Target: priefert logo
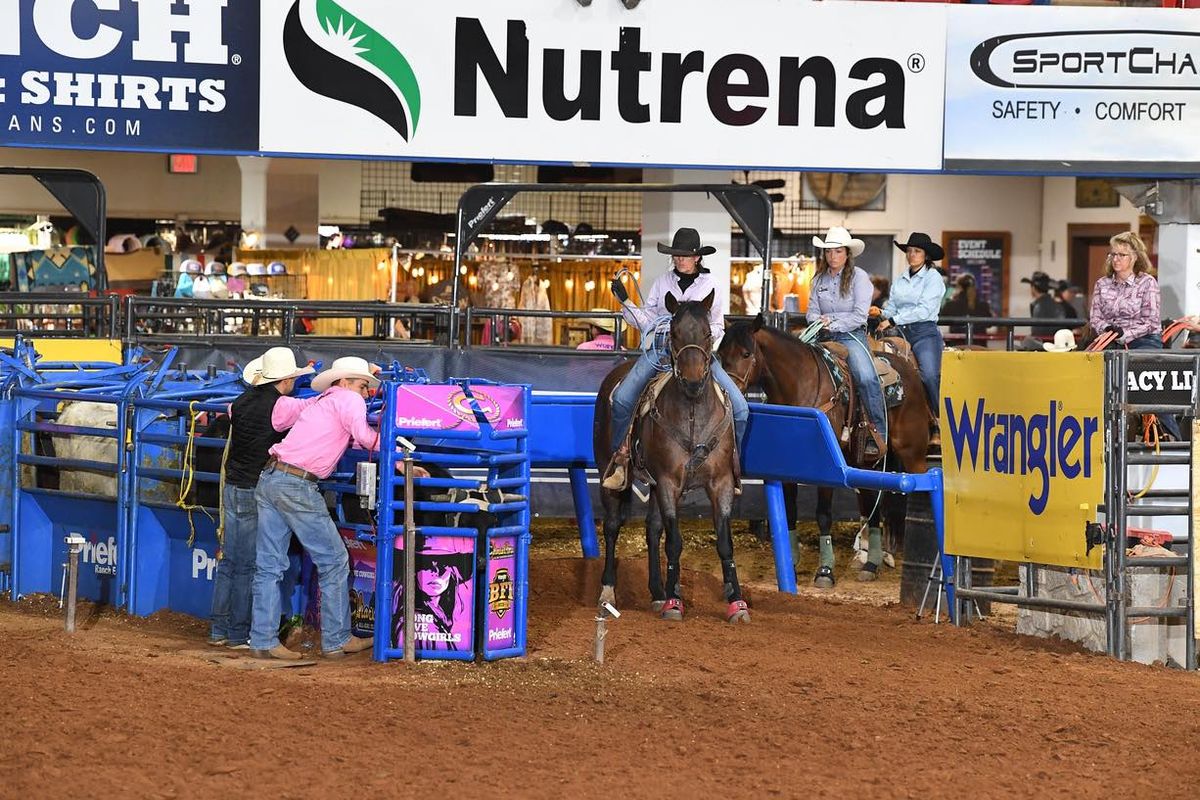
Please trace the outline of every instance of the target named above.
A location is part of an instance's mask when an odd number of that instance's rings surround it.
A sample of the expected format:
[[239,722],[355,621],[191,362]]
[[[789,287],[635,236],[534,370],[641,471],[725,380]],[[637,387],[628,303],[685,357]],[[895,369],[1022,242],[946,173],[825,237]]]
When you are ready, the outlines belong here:
[[96,575],[114,575],[117,561],[117,551],[116,542],[114,536],[109,536],[106,541],[85,541],[80,554],[81,563],[93,565]]
[[212,581],[214,576],[214,572],[218,564],[218,560],[214,557],[209,556],[206,550],[199,548],[193,548],[191,560],[191,577],[198,580],[203,572],[203,580]]

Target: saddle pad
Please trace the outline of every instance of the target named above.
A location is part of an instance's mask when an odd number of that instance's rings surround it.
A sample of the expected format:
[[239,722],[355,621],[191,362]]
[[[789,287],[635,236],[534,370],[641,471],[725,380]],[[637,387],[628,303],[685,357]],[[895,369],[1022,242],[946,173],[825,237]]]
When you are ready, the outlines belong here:
[[[900,405],[904,399],[904,387],[899,374],[888,360],[875,355],[872,359],[877,374],[882,384],[885,404],[889,409]],[[818,347],[829,366],[836,386],[840,389],[845,381],[845,365],[848,354],[847,346],[839,342],[824,342]]]

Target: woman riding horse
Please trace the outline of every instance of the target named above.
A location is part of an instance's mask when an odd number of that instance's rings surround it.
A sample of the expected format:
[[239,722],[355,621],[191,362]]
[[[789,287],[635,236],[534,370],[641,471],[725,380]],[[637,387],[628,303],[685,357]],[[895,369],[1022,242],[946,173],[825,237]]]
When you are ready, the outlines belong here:
[[[745,389],[752,385],[761,386],[770,403],[818,408],[826,414],[834,431],[841,431],[847,424],[848,409],[842,386],[822,349],[781,331],[765,327],[761,314],[751,323],[738,323],[728,330],[718,350],[722,363],[737,383]],[[898,374],[903,388],[899,404],[888,410],[888,446],[906,472],[926,471],[930,415],[918,371],[904,358],[889,354],[883,356]],[[882,561],[882,533],[877,518],[881,510],[887,510],[893,536],[899,538],[904,516],[903,508],[883,509],[875,502],[876,492],[859,491],[860,512],[869,519],[867,560],[859,574],[859,580],[873,580]],[[817,519],[820,530],[820,568],[813,580],[820,589],[834,586],[832,537],[832,490],[822,486],[818,491]],[[861,462],[853,465],[867,467],[873,464]]]
[[[623,283],[616,277],[611,283],[612,292],[622,306],[620,310],[627,321],[645,334],[652,332],[659,321],[667,315],[664,305],[668,293],[683,302],[700,300],[715,292],[708,314],[713,340],[718,342],[724,331],[723,308],[727,287],[722,288],[702,262],[702,257],[717,252],[713,246],[701,246],[699,234],[695,229],[685,227],[677,230],[669,247],[660,242],[657,246],[659,252],[672,256],[673,269],[655,281],[642,308],[632,304]],[[645,388],[659,370],[648,350],[639,357],[614,394],[612,400],[612,446],[614,454],[602,482],[603,487],[617,491],[625,489],[629,481],[629,449],[628,436],[636,407]],[[729,397],[732,404],[736,445],[739,453],[749,415],[748,403],[715,358],[711,367],[713,377]],[[740,494],[740,481],[735,484],[735,494]]]

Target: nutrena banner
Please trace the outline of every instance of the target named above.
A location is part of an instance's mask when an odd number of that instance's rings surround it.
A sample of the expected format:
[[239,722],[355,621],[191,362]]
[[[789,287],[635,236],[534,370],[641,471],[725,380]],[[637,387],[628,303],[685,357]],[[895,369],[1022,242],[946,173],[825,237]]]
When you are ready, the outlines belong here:
[[69,148],[254,152],[258,149],[259,77],[258,3],[239,0],[0,0],[0,145]]
[[630,11],[614,0],[583,6],[567,0],[445,0],[435,3],[397,3],[392,0],[262,0],[262,151],[270,153],[618,164],[938,170],[941,164],[945,13],[937,6],[860,3],[809,4],[771,0],[651,0]]
[[945,488],[946,553],[950,554],[1077,567],[1100,568],[1101,547],[1086,553],[1085,524],[1096,519],[1096,509],[1105,496],[1103,354],[948,352],[944,354],[940,421]]
[[1200,173],[1200,14],[1173,9],[969,7],[948,8],[945,168],[1068,174],[1109,173],[1160,175]]

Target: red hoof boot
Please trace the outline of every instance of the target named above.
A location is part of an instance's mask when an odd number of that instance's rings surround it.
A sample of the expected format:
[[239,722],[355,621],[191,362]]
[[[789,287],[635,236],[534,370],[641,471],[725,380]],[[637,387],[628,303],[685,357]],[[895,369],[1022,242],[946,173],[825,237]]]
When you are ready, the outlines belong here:
[[682,621],[683,617],[683,602],[675,597],[667,600],[663,606],[660,616],[663,620],[678,621]]
[[732,601],[728,606],[726,619],[728,623],[734,624],[741,623],[750,623],[750,618],[749,607],[744,600]]

